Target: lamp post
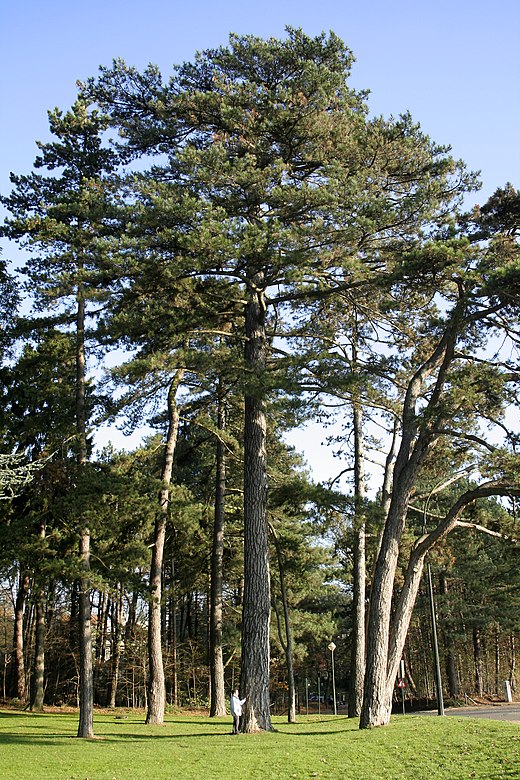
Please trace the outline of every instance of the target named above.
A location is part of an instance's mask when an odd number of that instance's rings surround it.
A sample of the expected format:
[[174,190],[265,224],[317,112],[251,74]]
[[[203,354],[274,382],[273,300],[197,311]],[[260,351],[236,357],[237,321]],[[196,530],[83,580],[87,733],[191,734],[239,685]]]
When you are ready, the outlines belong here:
[[331,658],[332,678],[333,700],[333,714],[337,716],[336,688],[335,685],[335,675],[334,656],[334,652],[336,648],[335,642],[331,641],[328,646],[328,648],[331,652]]

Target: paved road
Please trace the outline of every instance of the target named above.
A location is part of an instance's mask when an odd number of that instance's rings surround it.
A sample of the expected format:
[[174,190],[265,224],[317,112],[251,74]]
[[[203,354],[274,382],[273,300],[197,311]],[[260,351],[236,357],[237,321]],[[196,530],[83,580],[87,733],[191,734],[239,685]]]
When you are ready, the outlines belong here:
[[[447,716],[469,717],[502,720],[520,723],[520,703],[512,703],[510,704],[486,705],[455,708],[449,708],[444,711]],[[432,711],[422,711],[415,714],[423,715],[437,715],[437,710]]]

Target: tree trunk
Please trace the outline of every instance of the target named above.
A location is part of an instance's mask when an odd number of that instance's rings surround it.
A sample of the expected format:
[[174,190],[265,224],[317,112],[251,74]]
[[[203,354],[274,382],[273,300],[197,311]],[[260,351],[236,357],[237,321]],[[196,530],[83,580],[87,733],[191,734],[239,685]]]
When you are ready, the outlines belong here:
[[171,660],[171,678],[172,682],[171,695],[171,701],[177,707],[179,703],[178,688],[178,672],[177,629],[177,603],[175,573],[175,562],[172,557],[171,564],[171,577],[169,599],[170,603],[169,618],[169,645]]
[[484,690],[482,667],[482,648],[480,631],[477,626],[473,626],[472,632],[474,667],[475,691],[478,696],[482,698]]
[[494,638],[495,652],[495,691],[496,695],[500,695],[500,680],[501,664],[500,641],[500,626],[497,622],[495,625],[495,634]]
[[80,631],[79,635],[80,653],[80,661],[79,674],[80,678],[79,693],[79,706],[80,712],[79,716],[78,737],[90,738],[94,736],[93,725],[93,676],[90,590],[89,574],[90,570],[90,534],[88,529],[84,529],[80,539],[80,559],[82,568],[86,575],[80,578],[79,605],[79,619]]
[[[79,583],[79,645],[80,655],[79,678],[79,714],[78,737],[89,738],[94,737],[93,724],[93,675],[90,588],[90,530],[81,516],[79,520],[80,532],[79,547],[80,565],[82,572]],[[85,301],[83,284],[81,280],[82,267],[79,263],[78,274],[76,336],[76,425],[78,450],[77,457],[78,470],[83,470],[87,463],[86,412],[85,400],[86,388],[85,343]]]
[[34,664],[34,687],[31,707],[31,711],[38,712],[42,712],[43,708],[45,687],[44,681],[45,669],[45,635],[46,631],[45,618],[45,593],[42,588],[37,596],[36,611],[35,653]]
[[244,582],[242,626],[241,697],[246,699],[241,727],[244,732],[250,733],[258,729],[271,730],[269,683],[270,651],[269,644],[270,604],[270,589],[268,551],[266,425],[264,384],[266,365],[265,301],[262,290],[263,275],[259,273],[255,277],[249,290],[245,313],[245,362],[249,380],[245,397],[244,458]]
[[100,688],[103,667],[106,655],[106,644],[108,625],[108,617],[110,609],[110,600],[106,588],[102,591],[98,592],[96,633],[95,654],[94,681],[94,695],[96,701],[106,703],[106,694],[102,695]]
[[164,454],[162,477],[163,486],[160,492],[158,513],[155,524],[150,577],[150,590],[148,636],[149,677],[146,724],[162,724],[164,720],[165,698],[165,682],[162,652],[162,638],[161,634],[162,616],[161,604],[162,600],[162,574],[164,550],[169,503],[169,491],[172,478],[174,453],[177,441],[179,415],[175,398],[184,374],[183,370],[179,368],[170,386],[168,396],[168,429]]
[[118,585],[119,592],[113,601],[112,610],[113,614],[112,625],[112,642],[111,665],[110,694],[109,692],[109,707],[115,708],[119,675],[120,660],[121,656],[122,614],[122,609],[123,589],[122,585]]
[[515,634],[511,630],[509,638],[509,672],[508,679],[509,679],[512,691],[515,692],[516,688],[516,651]]
[[[38,712],[42,712],[43,708],[45,688],[44,678],[45,672],[45,653],[46,623],[45,616],[46,594],[45,588],[39,578],[39,582],[36,595],[36,619],[33,691],[31,705],[31,711]],[[43,520],[40,525],[39,533],[40,539],[44,540],[46,533],[46,526]]]
[[[216,467],[215,490],[214,521],[211,566],[210,605],[210,717],[226,716],[226,700],[224,684],[224,669],[222,645],[223,605],[223,565],[224,543],[225,508],[226,471],[225,446],[219,435],[216,446]],[[219,432],[225,431],[226,421],[221,379],[219,381],[218,407],[217,414],[217,427]]]
[[25,667],[24,644],[24,612],[26,599],[29,587],[29,577],[27,573],[21,569],[19,579],[19,586],[15,602],[14,619],[14,656],[15,680],[14,689],[16,698],[21,702],[25,702],[27,694]]
[[448,368],[453,357],[459,320],[463,312],[463,303],[459,300],[452,314],[452,322],[429,357],[415,373],[409,382],[403,403],[401,441],[393,472],[393,488],[376,564],[371,590],[368,624],[366,670],[363,703],[359,727],[366,728],[388,724],[390,717],[393,688],[422,572],[425,552],[412,554],[407,574],[408,581],[403,588],[394,620],[395,624],[390,638],[393,590],[401,540],[406,520],[411,494],[418,472],[437,439],[436,431],[428,423],[419,427],[417,403],[427,379],[437,372],[434,388],[431,393],[430,403],[434,405],[442,390]]
[[[355,505],[354,530],[355,537],[354,542],[353,598],[352,609],[352,639],[350,673],[350,685],[348,703],[348,717],[357,717],[361,712],[365,671],[365,610],[366,588],[366,534],[365,511],[366,493],[364,451],[363,419],[362,408],[359,401],[355,400],[353,407],[354,452],[354,483]],[[353,343],[352,358],[353,370],[357,371],[357,332],[355,328]]]
[[367,665],[365,679],[364,696],[360,722],[361,728],[385,725],[389,722],[391,710],[392,687],[388,686],[389,670],[389,642],[391,610],[394,581],[399,551],[399,545],[403,529],[411,486],[409,480],[403,481],[401,490],[394,493],[388,521],[385,526],[371,590],[367,640]]

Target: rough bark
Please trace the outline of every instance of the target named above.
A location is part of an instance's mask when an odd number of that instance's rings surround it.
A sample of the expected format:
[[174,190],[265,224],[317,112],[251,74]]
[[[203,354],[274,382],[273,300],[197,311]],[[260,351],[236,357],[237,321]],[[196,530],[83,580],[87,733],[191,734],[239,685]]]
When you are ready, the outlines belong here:
[[45,686],[44,682],[45,668],[45,635],[46,631],[45,614],[45,593],[42,589],[38,595],[36,606],[35,656],[34,659],[34,680],[33,693],[31,705],[31,711],[38,712],[43,712]]
[[161,608],[162,594],[162,575],[166,529],[169,505],[169,493],[172,477],[174,455],[177,441],[179,414],[176,402],[176,395],[183,377],[183,369],[179,369],[170,385],[168,396],[168,428],[165,447],[162,474],[162,487],[159,497],[159,510],[155,521],[150,578],[150,590],[148,632],[148,653],[149,667],[148,698],[146,724],[157,725],[164,723],[165,697],[165,681],[162,651],[162,612]]
[[[78,737],[89,738],[94,737],[93,722],[93,697],[94,693],[93,676],[91,618],[90,587],[90,530],[80,516],[80,532],[79,547],[80,565],[82,572],[79,583],[79,645],[80,655],[79,678],[79,714]],[[76,346],[76,424],[78,451],[77,458],[78,468],[83,469],[87,462],[86,415],[85,399],[86,389],[85,344],[85,301],[83,285],[80,279],[78,283],[77,297]],[[81,264],[77,273],[81,277],[82,269]]]
[[[210,600],[210,689],[210,717],[222,716],[226,714],[226,700],[224,682],[224,669],[222,645],[223,605],[223,563],[224,541],[226,473],[225,445],[219,436],[216,445],[216,466],[215,489],[214,520],[211,565]],[[219,433],[224,431],[226,422],[223,395],[220,381],[217,416],[217,425]]]
[[90,534],[88,529],[83,529],[80,540],[80,559],[82,568],[85,574],[80,579],[79,604],[80,675],[79,698],[79,716],[78,737],[89,738],[94,737],[93,722],[93,673],[92,650],[91,615],[90,590]]
[[27,692],[25,668],[24,639],[24,614],[25,604],[29,587],[29,577],[27,573],[20,571],[19,584],[15,602],[14,619],[14,666],[15,674],[14,689],[16,698],[22,703],[26,700]]
[[249,733],[260,729],[271,730],[269,682],[270,650],[269,646],[270,592],[267,515],[267,473],[265,392],[263,387],[266,364],[265,302],[262,290],[263,278],[259,272],[255,277],[248,293],[248,301],[245,308],[245,360],[248,382],[245,398],[244,457],[244,584],[242,622],[241,697],[246,699],[241,726],[242,731]]
[[[363,432],[362,409],[359,403],[355,402],[353,410],[354,445],[354,486],[355,496],[353,593],[352,616],[353,627],[352,636],[350,687],[348,702],[348,717],[358,717],[362,707],[365,670],[365,610],[366,588],[366,538],[365,507],[366,493],[364,459],[364,437]],[[356,362],[355,350],[356,346],[354,342],[353,362]]]
[[[435,443],[437,436],[429,423],[420,429],[416,405],[425,383],[433,374],[437,374],[429,401],[431,408],[435,409],[441,395],[447,372],[453,358],[459,322],[463,312],[463,304],[459,301],[454,310],[451,323],[430,356],[414,374],[407,388],[403,404],[401,440],[393,474],[393,486],[389,509],[382,536],[371,589],[367,634],[367,656],[363,703],[360,720],[360,728],[366,728],[388,724],[390,718],[393,683],[396,676],[410,617],[420,580],[424,558],[413,557],[409,571],[411,582],[401,607],[407,614],[397,612],[395,619],[398,627],[393,633],[392,661],[389,660],[389,641],[393,590],[400,545],[414,482],[427,454]],[[407,599],[412,599],[411,607]]]
[[[476,488],[465,492],[458,500],[434,530],[420,538],[411,553],[402,589],[397,600],[391,625],[389,615],[386,616],[388,629],[388,639],[378,644],[386,661],[386,679],[381,673],[381,687],[377,692],[377,696],[372,695],[368,703],[375,703],[372,711],[365,710],[365,699],[362,714],[362,728],[388,723],[390,716],[393,687],[399,666],[413,609],[419,589],[425,557],[430,550],[459,524],[458,519],[464,510],[478,499],[493,495],[518,494],[520,490],[516,487],[503,485],[498,481],[492,480]],[[363,717],[372,718],[364,721]]]

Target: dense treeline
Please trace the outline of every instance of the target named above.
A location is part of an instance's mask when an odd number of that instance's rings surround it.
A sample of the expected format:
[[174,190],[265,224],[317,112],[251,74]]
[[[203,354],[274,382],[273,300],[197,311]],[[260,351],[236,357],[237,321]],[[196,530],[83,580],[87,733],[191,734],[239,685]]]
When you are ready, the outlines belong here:
[[[477,179],[407,116],[370,118],[366,95],[348,86],[352,54],[333,33],[312,39],[290,28],[284,40],[231,36],[229,46],[203,53],[175,69],[167,83],[153,65],[141,73],[118,60],[82,86],[71,110],[49,112],[52,140],[41,144],[32,174],[13,176],[3,234],[27,247],[27,263],[14,279],[2,265],[0,303],[10,325],[2,329],[2,546],[2,694],[40,709],[45,702],[79,704],[79,736],[93,736],[93,705],[145,707],[147,723],[162,723],[166,704],[209,704],[211,715],[223,715],[228,690],[237,685],[246,700],[242,730],[270,729],[272,706],[286,708],[291,721],[312,687],[331,696],[330,639],[335,640],[338,690],[363,728],[387,724],[403,657],[412,698],[433,697],[430,644],[421,581],[426,556],[435,573],[447,691],[452,697],[497,692],[505,678],[514,685],[518,611],[516,499],[520,493],[517,447],[519,268],[518,227],[520,196],[510,184],[469,214],[462,212],[463,197],[478,187]],[[292,428],[315,420],[334,425],[333,446],[342,476],[317,486],[283,438]],[[158,431],[135,452],[96,451],[94,442],[106,423],[120,420],[129,431],[145,424]],[[31,302],[17,314],[17,295]]]

